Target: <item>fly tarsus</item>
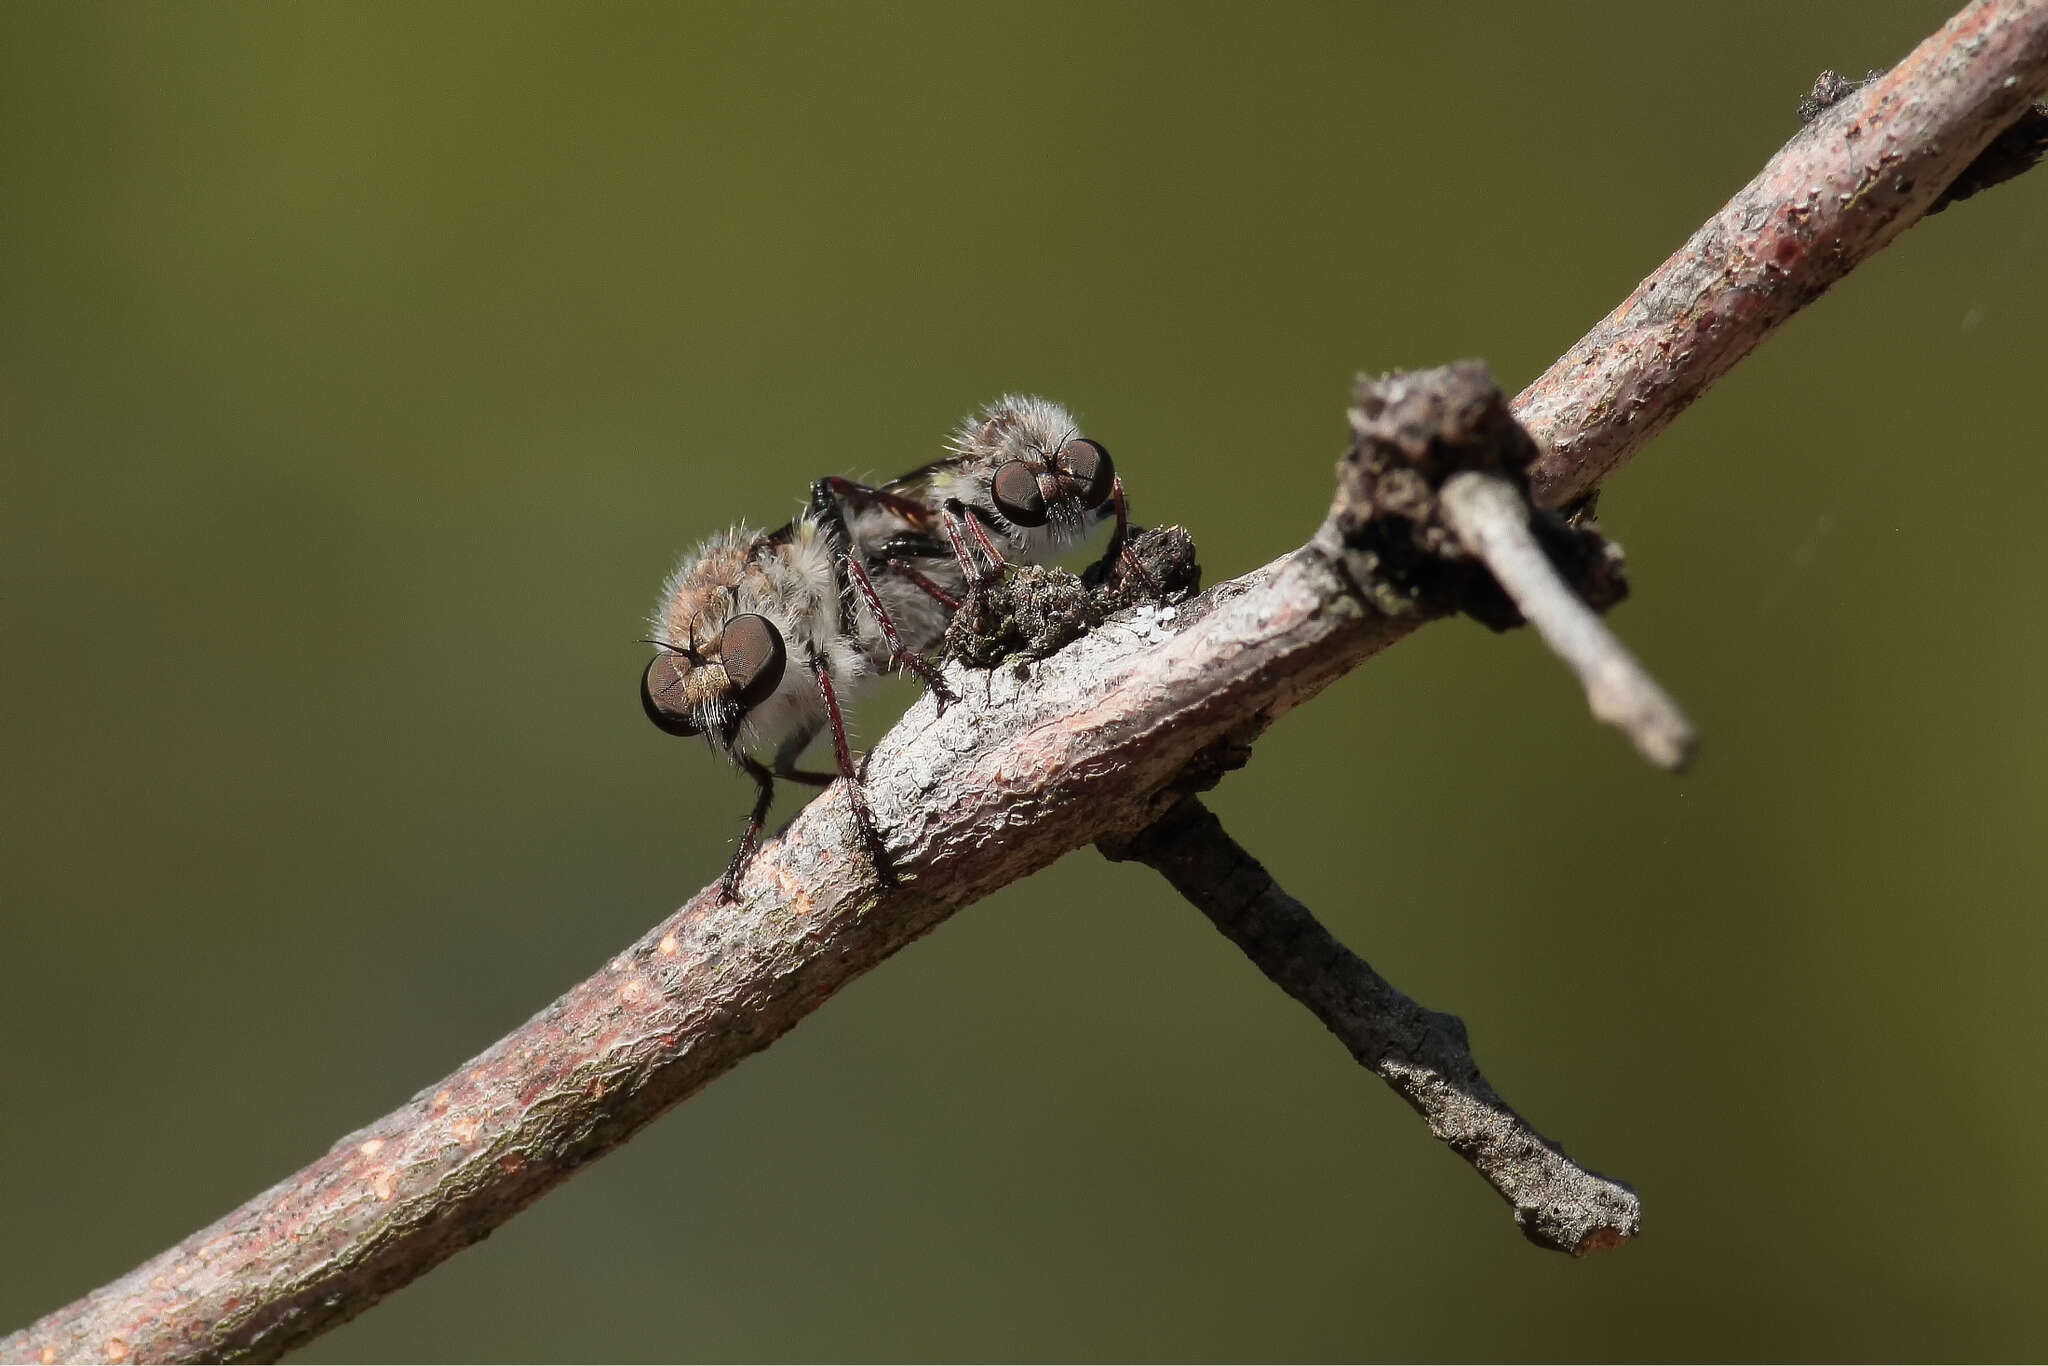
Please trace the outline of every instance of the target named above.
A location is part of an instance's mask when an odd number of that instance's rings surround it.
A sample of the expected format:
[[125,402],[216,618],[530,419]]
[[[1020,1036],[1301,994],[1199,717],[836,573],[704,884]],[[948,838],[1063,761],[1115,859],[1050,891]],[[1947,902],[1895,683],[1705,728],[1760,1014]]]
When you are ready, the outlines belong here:
[[726,869],[721,880],[721,900],[729,903],[737,900],[738,882],[757,849],[760,835],[773,797],[774,781],[770,771],[750,756],[742,754],[740,758],[741,766],[757,784],[757,796],[739,847]]

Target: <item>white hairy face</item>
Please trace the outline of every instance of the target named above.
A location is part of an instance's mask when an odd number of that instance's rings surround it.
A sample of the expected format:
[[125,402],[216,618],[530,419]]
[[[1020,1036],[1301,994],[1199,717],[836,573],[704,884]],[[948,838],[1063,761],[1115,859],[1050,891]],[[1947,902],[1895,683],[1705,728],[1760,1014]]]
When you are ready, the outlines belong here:
[[953,499],[976,510],[999,538],[1006,557],[1041,564],[1051,563],[1074,548],[1112,513],[1113,466],[1105,449],[1085,435],[1066,408],[1049,400],[1030,396],[1006,396],[962,424],[951,441],[954,458],[935,468],[932,481],[938,501]]

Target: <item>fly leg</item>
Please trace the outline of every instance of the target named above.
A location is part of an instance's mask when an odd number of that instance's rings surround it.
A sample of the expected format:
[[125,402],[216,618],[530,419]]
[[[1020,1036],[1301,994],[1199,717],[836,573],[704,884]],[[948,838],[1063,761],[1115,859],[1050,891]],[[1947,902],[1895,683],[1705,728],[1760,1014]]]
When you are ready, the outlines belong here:
[[915,673],[935,696],[938,709],[942,714],[947,705],[957,699],[938,672],[920,656],[904,645],[889,615],[866,570],[856,557],[848,555],[844,561],[846,572],[874,618],[890,650],[892,664]]
[[[924,504],[887,490],[837,476],[826,476],[813,484],[812,511],[839,529],[843,545],[852,543],[840,504],[879,506],[895,514],[914,527],[928,526],[932,510]],[[906,579],[950,612],[958,609],[961,600],[908,562],[913,558],[943,559],[948,549],[923,532],[914,530],[891,536],[874,550],[882,566]],[[975,576],[973,564],[962,554],[961,561],[971,582]],[[1001,558],[990,545],[988,549],[1000,569]],[[960,554],[958,539],[954,538],[954,554]],[[975,529],[985,547],[988,541]]]
[[[940,712],[956,698],[935,669],[905,645],[869,575],[866,552],[854,544],[843,510],[843,504],[880,506],[918,527],[929,517],[929,508],[897,494],[832,475],[815,481],[811,497],[814,514],[832,530],[839,554],[839,574],[842,597],[849,586],[858,592],[875,621],[890,652],[891,666],[915,673],[934,694]],[[901,575],[953,612],[960,603],[926,576],[895,558],[905,546],[927,546],[943,555],[943,549],[915,532],[891,538],[884,556]]]
[[896,880],[863,790],[850,750],[841,712],[824,658],[814,656],[810,664],[827,712],[839,776],[845,780],[857,827],[874,865],[878,881],[885,887],[894,885]]
[[904,578],[950,612],[957,611],[962,600],[948,592],[931,579],[906,561],[889,557],[882,562],[885,569]]
[[873,550],[881,568],[905,579],[949,612],[957,611],[962,601],[916,567],[912,560],[944,560],[951,552],[948,546],[923,533],[909,532],[890,536]]
[[761,831],[772,800],[774,787],[773,777],[767,769],[749,755],[743,753],[737,756],[741,767],[757,783],[758,793],[747,826],[739,847],[726,869],[721,880],[721,899],[727,902],[736,901],[738,881],[756,851]]
[[[984,588],[989,579],[1000,575],[1007,567],[1006,560],[991,540],[972,510],[958,500],[946,501],[942,509],[942,527],[966,578],[970,595]],[[969,535],[989,561],[990,573],[985,577],[975,562],[968,541]]]
[[1161,590],[1159,584],[1130,549],[1127,503],[1120,475],[1114,475],[1111,486],[1111,500],[1114,506],[1115,520],[1113,534],[1101,558],[1092,569],[1092,576],[1106,583],[1111,566],[1120,559],[1128,572],[1153,596],[1158,596]]
[[795,768],[795,761],[822,730],[822,725],[812,725],[792,735],[779,746],[774,757],[773,770],[775,776],[810,786],[825,787],[837,778],[837,774]]

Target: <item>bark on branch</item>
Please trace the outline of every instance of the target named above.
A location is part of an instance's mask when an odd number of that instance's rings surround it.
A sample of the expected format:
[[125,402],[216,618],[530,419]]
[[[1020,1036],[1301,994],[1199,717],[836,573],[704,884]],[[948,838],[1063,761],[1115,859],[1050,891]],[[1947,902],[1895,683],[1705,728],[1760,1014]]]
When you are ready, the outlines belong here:
[[1978,161],[1995,138],[2026,115],[2044,87],[2048,19],[2034,0],[1967,5],[1892,69],[1825,108],[1749,183],[1615,309],[1516,398],[1515,412],[1544,450],[1532,478],[1540,502],[1557,507],[1595,488],[1782,323],[1936,207],[1946,207],[1950,186],[1971,194],[2009,173],[2012,158],[2002,149]]
[[[721,905],[712,886],[491,1049],[261,1195],[127,1275],[0,1342],[7,1361],[274,1358],[352,1316],[488,1232],[575,1170],[794,1025],[834,991],[965,905],[1104,835],[1144,831],[1179,801],[1184,773],[1219,745],[1235,747],[1427,618],[1385,616],[1366,604],[1337,561],[1311,544],[1177,608],[1138,607],[1033,668],[953,681],[966,700],[942,716],[918,703],[871,757],[869,797],[903,880],[884,894],[861,853],[843,786],[829,789],[753,862],[737,903]],[[1792,313],[1919,218],[2048,82],[2048,0],[1978,0],[1885,76],[1849,95],[1809,126],[1677,254],[1518,399],[1515,411],[1539,442],[1536,493],[1554,507],[1591,490]]]

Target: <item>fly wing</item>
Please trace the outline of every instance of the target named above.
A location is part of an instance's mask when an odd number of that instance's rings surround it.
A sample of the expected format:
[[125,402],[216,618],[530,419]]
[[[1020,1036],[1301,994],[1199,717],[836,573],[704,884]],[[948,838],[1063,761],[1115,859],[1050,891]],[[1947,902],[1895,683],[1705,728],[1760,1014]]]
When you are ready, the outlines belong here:
[[937,487],[948,475],[959,476],[968,462],[961,456],[947,456],[916,468],[882,486],[884,491],[915,501],[935,510],[938,500]]
[[857,535],[874,555],[909,559],[950,559],[952,553],[941,538],[940,526],[941,482],[960,462],[949,457],[924,465],[875,488],[875,497],[859,520],[862,524]]

